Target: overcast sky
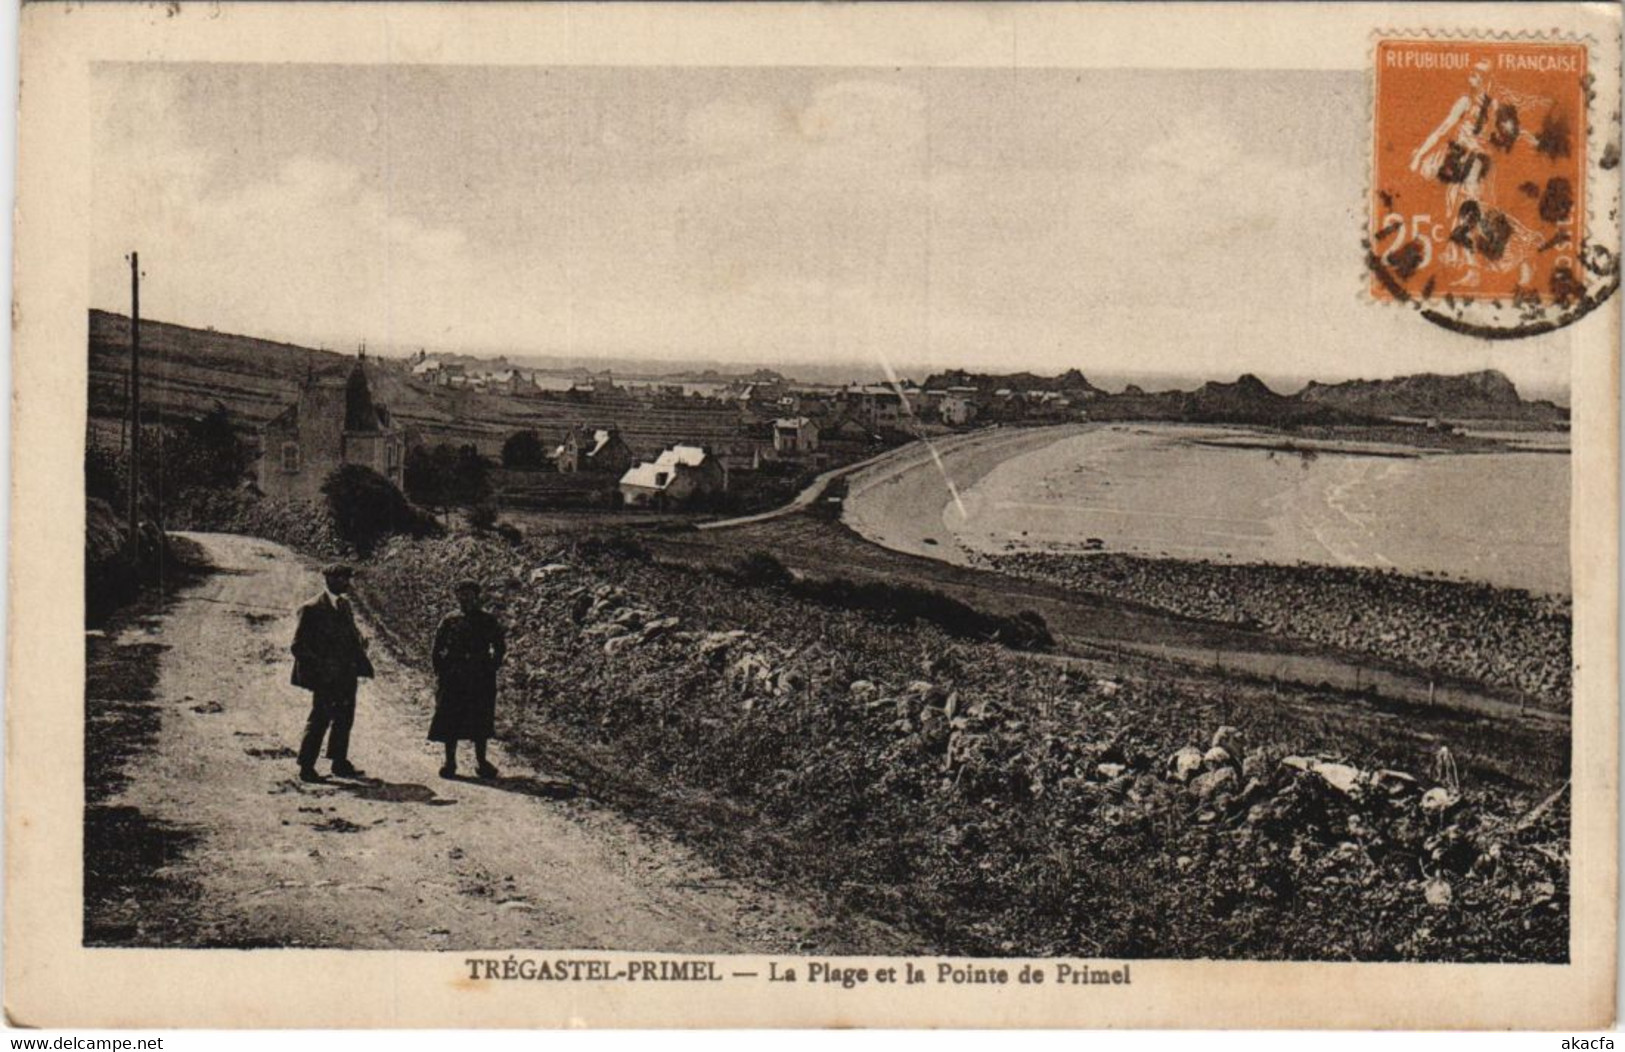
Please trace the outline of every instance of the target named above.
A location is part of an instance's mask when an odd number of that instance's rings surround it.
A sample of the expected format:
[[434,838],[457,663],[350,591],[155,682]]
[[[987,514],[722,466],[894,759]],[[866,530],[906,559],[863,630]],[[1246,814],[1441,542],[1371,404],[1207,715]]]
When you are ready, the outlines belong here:
[[777,365],[808,361],[1037,369],[1328,378],[1499,367],[1524,388],[1549,395],[1567,385],[1567,333],[1495,346],[1441,331],[1407,310],[1362,302],[1360,269],[1367,145],[1366,87],[1360,73],[804,69],[774,70],[108,65],[97,72],[93,305],[128,311],[127,250],[143,254],[143,316],[350,350],[363,338],[376,348],[696,359]]

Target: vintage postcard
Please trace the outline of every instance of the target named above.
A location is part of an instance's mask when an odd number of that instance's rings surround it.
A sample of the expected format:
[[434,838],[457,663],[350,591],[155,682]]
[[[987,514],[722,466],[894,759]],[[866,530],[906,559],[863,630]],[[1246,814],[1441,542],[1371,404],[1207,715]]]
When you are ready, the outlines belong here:
[[30,4],[23,9],[6,826],[5,1007],[15,1025],[215,1027],[908,1026],[1582,1028],[1614,1019],[1616,903],[1620,9],[1614,4],[214,4]]

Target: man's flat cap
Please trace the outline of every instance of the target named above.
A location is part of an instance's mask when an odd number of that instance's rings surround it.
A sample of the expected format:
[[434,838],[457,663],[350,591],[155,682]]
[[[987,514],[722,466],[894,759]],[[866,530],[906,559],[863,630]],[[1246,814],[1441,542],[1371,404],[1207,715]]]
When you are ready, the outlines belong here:
[[322,572],[325,577],[353,577],[357,571],[349,564],[339,562],[324,565]]

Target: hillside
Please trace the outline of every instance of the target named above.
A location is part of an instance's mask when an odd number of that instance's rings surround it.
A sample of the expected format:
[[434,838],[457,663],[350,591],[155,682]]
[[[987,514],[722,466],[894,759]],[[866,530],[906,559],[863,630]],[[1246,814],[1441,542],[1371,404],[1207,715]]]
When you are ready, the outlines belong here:
[[[392,542],[368,561],[357,594],[390,646],[416,663],[429,651],[447,578],[469,574],[492,582],[490,607],[511,628],[500,737],[509,750],[592,786],[593,795],[671,830],[740,879],[796,884],[830,896],[847,917],[872,917],[915,937],[923,951],[961,956],[1071,956],[1152,958],[1562,960],[1568,931],[1564,796],[1537,806],[1567,776],[1555,733],[1517,725],[1492,746],[1473,724],[1432,722],[1425,711],[1394,721],[1321,691],[1236,681],[1134,657],[1085,662],[1017,651],[906,612],[907,590],[878,586],[890,602],[878,610],[850,602],[857,590],[811,592],[791,580],[742,573],[775,562],[764,554],[729,568],[672,566],[631,538],[598,535],[512,545],[474,537]],[[1466,763],[1460,784],[1436,788],[1426,772],[1442,744]],[[1515,780],[1486,776],[1477,764],[1488,755],[1519,757]]]
[[1458,375],[1416,374],[1385,380],[1353,380],[1332,384],[1310,381],[1296,397],[1304,401],[1371,415],[1558,422],[1568,419],[1568,411],[1547,401],[1524,401],[1514,384],[1500,371],[1486,370]]
[[[497,455],[506,436],[524,428],[536,428],[547,442],[559,442],[570,425],[617,426],[636,457],[651,457],[678,440],[725,448],[741,435],[737,410],[713,404],[676,404],[627,398],[610,404],[432,388],[416,382],[392,360],[368,359],[367,371],[376,399],[388,406],[398,421],[429,443],[473,443],[486,455]],[[251,433],[294,400],[306,376],[349,370],[354,357],[329,351],[143,319],[143,401],[150,419],[172,419],[197,416],[220,401],[243,430]],[[129,362],[129,319],[94,309],[89,313],[89,410],[92,433],[116,435],[123,411]]]

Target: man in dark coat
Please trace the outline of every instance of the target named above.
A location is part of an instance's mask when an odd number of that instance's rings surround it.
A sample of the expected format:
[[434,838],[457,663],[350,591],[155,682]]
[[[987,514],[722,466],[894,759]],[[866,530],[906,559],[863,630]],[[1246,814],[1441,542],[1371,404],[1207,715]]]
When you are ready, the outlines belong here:
[[332,774],[339,777],[357,777],[363,773],[348,760],[348,746],[355,713],[358,677],[372,677],[375,672],[367,653],[368,643],[358,630],[347,594],[354,571],[348,565],[332,564],[322,570],[326,587],[321,594],[300,608],[297,629],[291,648],[294,658],[292,684],[312,692],[312,708],[300,747],[298,759],[300,779],[309,783],[323,780],[314,767],[325,735]]
[[428,736],[430,740],[445,744],[445,763],[439,774],[448,779],[456,775],[456,750],[459,740],[473,741],[479,777],[494,778],[498,770],[486,759],[487,740],[493,736],[497,673],[505,658],[505,640],[502,625],[481,606],[481,589],[477,582],[465,580],[456,584],[455,593],[459,610],[444,617],[436,633],[432,650],[432,662],[438,681],[435,710]]

